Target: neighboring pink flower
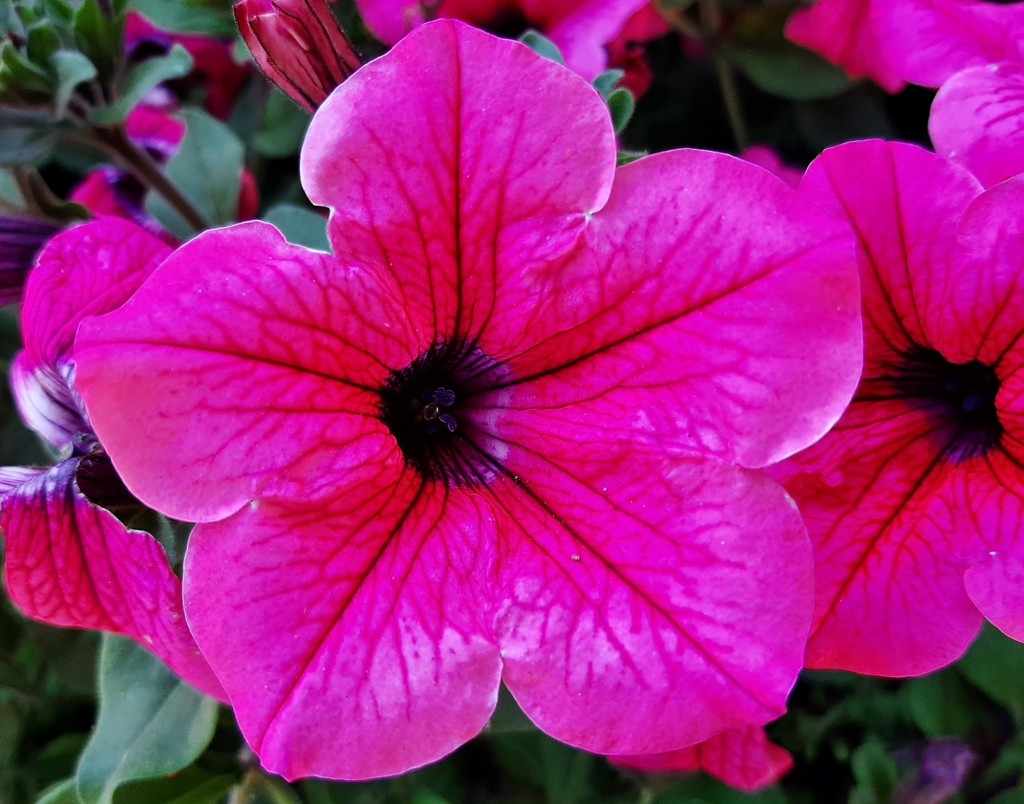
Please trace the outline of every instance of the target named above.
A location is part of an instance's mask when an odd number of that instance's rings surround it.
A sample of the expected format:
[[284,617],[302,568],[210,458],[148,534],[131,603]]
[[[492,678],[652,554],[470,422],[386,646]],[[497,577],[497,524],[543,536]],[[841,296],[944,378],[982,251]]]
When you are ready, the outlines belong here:
[[[819,0],[809,8],[797,10],[786,25],[785,36],[793,42],[816,52],[840,67],[852,78],[868,77],[890,93],[898,92],[905,86],[905,78],[889,59],[871,12],[877,0]],[[880,0],[888,4],[897,4],[903,0]]]
[[987,187],[1024,172],[1024,60],[1015,63],[1004,62],[969,68],[955,74],[943,84],[933,103],[929,123],[929,131],[936,151],[966,167]]
[[312,202],[329,208],[333,256],[290,245],[269,224],[251,223],[202,234],[171,256],[119,312],[83,323],[76,348],[77,381],[101,439],[133,494],[171,516],[196,521],[185,562],[186,613],[191,627],[231,699],[242,731],[266,767],[288,776],[362,778],[398,773],[441,757],[481,731],[493,710],[501,680],[540,729],[596,753],[654,753],[695,743],[723,729],[778,717],[800,666],[811,607],[810,551],[798,513],[781,489],[758,470],[819,438],[840,414],[856,384],[861,354],[857,284],[848,229],[816,213],[775,177],[730,156],[692,151],[661,153],[615,170],[616,143],[607,110],[584,80],[521,46],[452,21],[428,23],[336,89],[313,118],[301,158],[301,177]]
[[786,750],[770,742],[762,727],[748,726],[724,731],[696,745],[663,754],[609,757],[610,762],[617,766],[647,773],[689,773],[702,771],[739,790],[753,792],[775,784],[793,767],[793,758]]
[[457,19],[500,36],[515,38],[530,29],[537,30],[559,47],[567,66],[590,81],[609,66],[605,45],[617,37],[633,14],[647,4],[650,0],[441,0],[437,2],[424,2],[420,0],[357,0],[357,6],[371,32],[386,44],[393,44],[424,21],[435,17]]
[[1024,544],[1024,404],[1024,307],[1019,303],[1024,286],[1023,180],[1014,179],[985,192],[968,172],[914,145],[865,141],[831,148],[810,166],[800,193],[848,221],[859,237],[866,349],[864,377],[852,404],[836,428],[818,444],[779,468],[803,514],[816,548],[817,606],[807,657],[808,666],[894,676],[928,673],[957,659],[977,634],[984,616],[1015,639],[1024,638],[1024,585],[1020,584]]
[[671,27],[650,1],[631,16],[617,36],[607,43],[608,67],[624,70],[625,74],[620,84],[638,98],[646,93],[653,79],[653,75],[646,57],[646,44],[662,37],[671,32]]
[[242,0],[234,5],[235,18],[241,35],[263,73],[299,105],[312,112],[320,105],[330,92],[358,68],[362,63],[327,6],[328,0]]
[[795,187],[799,185],[803,175],[802,171],[783,162],[776,152],[767,146],[759,145],[753,145],[746,149],[739,157],[761,167],[777,176],[791,186]]
[[127,15],[125,34],[126,55],[130,63],[167,53],[175,43],[182,45],[193,58],[194,65],[191,73],[186,77],[161,85],[145,100],[148,105],[176,108],[190,91],[198,89],[205,94],[205,108],[214,116],[222,120],[227,120],[249,77],[251,65],[236,62],[233,57],[233,40],[223,40],[208,36],[173,34],[156,27],[137,12],[133,11]]
[[872,0],[870,25],[877,31],[881,46],[881,55],[905,81],[930,87],[939,87],[957,71],[1000,61],[1021,61],[1024,53],[1024,4],[1003,5],[979,0]]
[[113,219],[78,227],[57,235],[44,250],[28,281],[22,315],[25,348],[10,368],[15,397],[24,418],[62,457],[54,468],[0,467],[0,529],[5,537],[6,587],[11,600],[28,616],[53,625],[96,629],[129,636],[162,658],[176,673],[204,692],[221,698],[221,688],[199,652],[183,618],[180,580],[173,574],[162,547],[150,534],[127,529],[106,507],[133,503],[96,440],[75,389],[70,351],[78,323],[87,316],[108,312],[124,302],[169,250],[163,243],[128,222]]

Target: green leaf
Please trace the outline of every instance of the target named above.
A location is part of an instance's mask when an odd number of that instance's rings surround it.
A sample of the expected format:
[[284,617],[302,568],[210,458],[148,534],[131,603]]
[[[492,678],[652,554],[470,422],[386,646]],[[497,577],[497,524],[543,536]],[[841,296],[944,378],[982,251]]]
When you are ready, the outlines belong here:
[[68,779],[54,785],[43,791],[42,795],[37,799],[36,804],[81,804],[77,794],[74,779]]
[[279,158],[292,156],[298,153],[302,144],[310,118],[310,114],[297,105],[276,87],[267,100],[260,129],[254,139],[253,145],[261,155],[272,158]]
[[58,117],[63,117],[72,95],[78,86],[93,79],[97,76],[97,70],[90,60],[79,51],[59,50],[50,57],[50,63],[57,77],[57,86],[54,97],[55,110]]
[[70,127],[52,122],[47,116],[41,117],[38,113],[26,112],[11,108],[0,109],[0,166],[21,166],[35,164],[50,154],[59,142],[72,131]]
[[608,105],[616,134],[621,134],[631,119],[635,109],[635,101],[631,93],[627,89],[621,88],[613,91],[608,98]]
[[248,804],[301,804],[300,798],[283,782],[257,771],[251,771],[243,781],[233,799]]
[[267,211],[263,219],[277,227],[291,243],[326,252],[331,251],[326,231],[327,220],[311,210],[289,204],[279,204]]
[[193,765],[178,773],[164,779],[139,781],[122,786],[114,795],[114,804],[138,804],[142,801],[146,804],[223,804],[230,790],[237,784],[237,777],[232,774],[212,774]]
[[199,33],[217,37],[235,37],[236,29],[231,12],[230,3],[211,0],[134,0],[134,7],[157,26],[166,30],[179,33]]
[[76,43],[82,52],[95,64],[100,75],[107,79],[116,73],[120,61],[123,57],[124,16],[118,13],[109,18],[98,0],[81,0],[72,17],[72,29]]
[[533,30],[529,30],[520,36],[519,41],[540,55],[562,65],[565,65],[564,59],[558,47],[549,39],[537,31]]
[[118,786],[128,781],[168,775],[188,766],[205,748],[212,737],[217,717],[217,702],[201,694],[175,676],[156,658],[130,640],[105,634],[100,661],[100,707],[97,725],[79,761],[76,776],[78,794],[84,804],[110,804]]
[[864,801],[889,802],[892,798],[892,793],[899,779],[899,774],[895,763],[885,750],[880,742],[870,741],[857,748],[851,759],[851,767],[858,789]]
[[621,81],[625,74],[624,70],[616,69],[611,69],[602,73],[595,78],[593,82],[593,86],[606,102],[619,82]]
[[9,42],[3,42],[0,46],[0,95],[3,89],[9,87],[16,90],[48,94],[52,87],[52,82],[48,73],[30,61],[23,55]]
[[114,125],[123,121],[137,104],[145,97],[148,92],[163,82],[186,76],[191,72],[193,65],[192,57],[182,45],[176,43],[166,55],[147,59],[138,64],[132,71],[127,80],[121,97],[111,105],[95,110],[89,115],[90,121],[98,125]]
[[955,736],[968,738],[975,727],[985,722],[987,715],[983,701],[955,669],[951,668],[940,672],[907,681],[901,693],[917,726],[929,737]]
[[1009,639],[992,626],[987,624],[957,667],[971,683],[995,701],[1008,709],[1020,725],[1024,724],[1024,644]]
[[[228,127],[198,109],[185,109],[184,116],[187,126],[187,134],[178,152],[168,165],[166,171],[169,177],[213,226],[236,221],[244,154],[244,149],[240,141]],[[145,204],[152,215],[178,237],[187,239],[194,234],[192,229],[157,193],[150,193]]]

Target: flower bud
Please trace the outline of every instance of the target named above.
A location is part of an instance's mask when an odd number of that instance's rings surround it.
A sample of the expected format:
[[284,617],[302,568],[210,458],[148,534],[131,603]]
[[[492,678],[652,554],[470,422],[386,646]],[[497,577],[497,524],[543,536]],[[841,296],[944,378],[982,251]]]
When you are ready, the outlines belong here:
[[332,90],[356,70],[361,62],[327,6],[328,0],[242,0],[234,5],[235,17],[243,39],[252,52],[256,62],[268,78],[305,109],[313,112]]
[[59,230],[54,224],[32,218],[0,216],[0,306],[20,302],[26,278],[40,249]]

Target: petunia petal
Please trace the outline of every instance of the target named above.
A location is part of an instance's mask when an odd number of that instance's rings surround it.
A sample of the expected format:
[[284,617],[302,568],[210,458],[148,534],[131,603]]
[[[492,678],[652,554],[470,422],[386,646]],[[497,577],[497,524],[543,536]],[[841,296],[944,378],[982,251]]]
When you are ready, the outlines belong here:
[[946,288],[955,269],[957,220],[982,187],[968,172],[920,147],[908,144],[870,140],[847,143],[827,150],[811,164],[799,189],[804,198],[850,224],[857,238],[861,270],[865,339],[865,376],[869,378],[886,373],[894,358],[913,345],[934,346],[942,336],[939,324]]
[[[758,467],[792,454],[820,437],[842,413],[857,383],[861,361],[858,283],[849,233],[799,201],[793,190],[763,170],[731,157],[695,151],[652,156],[620,169],[610,203],[590,220],[585,248],[552,279],[543,305],[523,314],[536,344],[506,361],[514,377],[481,401],[502,411],[502,432],[515,437],[519,427],[560,429],[580,427],[580,439],[592,431],[643,440],[666,450],[692,449]],[[563,331],[542,340],[533,321],[558,320]]]
[[89,426],[85,419],[80,401],[70,386],[67,378],[48,366],[36,364],[27,352],[21,352],[10,366],[10,378],[14,400],[21,417],[28,426],[60,452],[73,446],[75,435],[89,431]]
[[129,488],[142,501],[176,518],[194,521],[222,518],[258,495],[316,496],[318,476],[328,486],[391,441],[378,417],[381,389],[392,369],[405,366],[429,343],[417,342],[389,278],[368,269],[349,269],[331,256],[290,245],[273,226],[254,221],[205,233],[178,249],[125,307],[111,315],[83,323],[76,348],[77,383],[100,439]]
[[36,363],[59,369],[68,359],[79,323],[87,317],[108,312],[123,304],[171,250],[167,245],[143,229],[127,221],[106,217],[63,232],[53,238],[42,252],[26,286],[22,317],[26,351]]
[[183,617],[180,581],[171,570],[162,547],[150,534],[128,529],[109,512],[90,502],[79,488],[76,476],[83,459],[65,461],[52,468],[24,475],[22,482],[7,490],[0,502],[0,526],[6,541],[6,587],[11,598],[26,615],[52,625],[101,630],[129,636],[165,661],[171,669],[203,692],[223,699],[222,689],[197,648]]
[[811,609],[811,555],[799,514],[780,488],[762,474],[697,457],[669,460],[597,437],[584,451],[571,433],[561,438],[552,431],[541,442],[507,443],[501,478],[488,488],[499,514],[499,576],[504,604],[496,620],[508,688],[532,721],[557,739],[596,753],[656,753],[695,743],[731,726],[764,723],[778,716],[801,665]]
[[892,94],[899,91],[906,85],[901,76],[883,55],[878,33],[868,19],[874,0],[819,0],[809,8],[798,9],[792,16],[785,27],[785,36],[793,42],[816,52],[842,68],[852,78],[868,77]]
[[793,767],[793,758],[786,750],[768,740],[764,728],[749,726],[724,731],[694,746],[660,754],[609,757],[613,765],[650,773],[671,773],[703,771],[733,787],[748,792],[753,792],[774,784]]
[[556,18],[549,20],[543,31],[559,48],[568,67],[590,82],[609,66],[606,45],[617,36],[631,16],[647,4],[648,0],[569,0],[552,3],[551,0],[529,0],[525,3],[530,17],[539,16],[536,12],[531,14],[531,6],[538,9],[551,9],[547,12]]
[[974,0],[875,0],[870,7],[870,23],[877,33],[881,55],[905,81],[938,88],[953,74],[963,69],[999,61],[1020,61],[1024,55],[1024,8],[1017,4],[1002,5]]
[[404,466],[401,456],[391,450],[350,475],[350,483],[335,502],[315,509],[270,501],[247,507],[226,521],[196,527],[186,560],[185,581],[188,623],[225,686],[244,735],[267,768],[290,778],[314,774],[331,778],[360,779],[400,773],[444,756],[481,731],[496,705],[500,673],[500,655],[487,626],[495,525],[482,499],[426,482]]
[[[454,21],[442,20],[422,26],[399,43],[384,59],[366,65],[329,97],[312,120],[302,153],[302,182],[312,202],[331,207],[330,233],[337,253],[350,262],[391,268],[401,289],[406,310],[437,338],[487,336],[482,348],[494,358],[509,348],[507,341],[524,337],[520,318],[546,290],[546,269],[577,242],[587,216],[606,200],[614,171],[614,136],[606,106],[582,79],[515,42],[502,40]],[[547,332],[559,325],[554,321],[534,321]]]
[[1024,171],[1024,64],[1001,62],[967,69],[957,73],[944,83],[933,103],[929,123],[929,131],[937,153],[959,162],[989,187]]

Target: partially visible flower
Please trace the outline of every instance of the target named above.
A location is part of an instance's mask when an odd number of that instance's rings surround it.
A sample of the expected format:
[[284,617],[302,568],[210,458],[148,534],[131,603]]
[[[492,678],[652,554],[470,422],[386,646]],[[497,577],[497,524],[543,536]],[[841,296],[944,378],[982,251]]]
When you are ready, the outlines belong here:
[[86,317],[110,311],[123,303],[171,249],[128,221],[109,219],[73,228],[52,238],[29,277],[22,314],[25,349],[12,363],[11,378],[16,402],[26,422],[48,442],[61,459],[53,468],[0,467],[0,530],[5,538],[6,586],[10,599],[29,617],[54,625],[104,630],[130,637],[160,657],[183,678],[210,695],[224,697],[219,684],[200,654],[183,618],[180,581],[172,571],[162,547],[150,534],[128,529],[106,508],[137,504],[124,487],[95,437],[76,390],[70,352],[78,324]]
[[802,511],[816,550],[817,606],[806,658],[808,666],[905,677],[933,671],[959,658],[977,634],[984,617],[1015,639],[1024,639],[1024,587],[1021,583],[1024,546],[1024,307],[1020,302],[1024,289],[1024,178],[1011,179],[986,191],[964,169],[916,146],[867,140],[833,147],[812,163],[799,190],[803,196],[850,223],[858,237],[865,322],[865,376],[847,413],[822,441],[779,467],[779,474]]
[[651,69],[646,56],[646,44],[660,38],[671,32],[671,27],[662,15],[657,11],[652,2],[649,2],[631,16],[617,36],[607,43],[608,59],[609,68],[622,69],[625,73],[620,85],[629,90],[634,97],[639,98],[647,92],[653,79]]
[[777,783],[793,767],[793,758],[785,749],[769,741],[763,727],[748,726],[724,731],[696,745],[662,754],[608,757],[611,764],[624,768],[655,774],[704,772],[737,789],[747,792],[754,792]]
[[193,69],[186,77],[162,84],[150,93],[143,102],[147,105],[170,109],[177,108],[191,91],[197,89],[205,95],[204,104],[210,114],[222,120],[227,120],[250,75],[251,65],[234,61],[232,40],[199,35],[186,35],[167,32],[155,26],[137,12],[133,11],[127,15],[125,34],[126,57],[130,63],[167,53],[174,44],[181,44],[193,58]]
[[[886,56],[879,31],[870,13],[877,0],[818,0],[809,8],[797,10],[786,25],[785,36],[793,42],[816,52],[840,67],[852,78],[868,77],[888,92],[899,92],[905,85],[905,77]],[[881,0],[885,3],[897,4],[902,0]]]
[[242,0],[234,5],[235,18],[242,37],[260,68],[269,79],[307,111],[315,111],[331,92],[357,69],[361,62],[326,4],[334,0]]
[[[130,220],[171,245],[176,245],[177,239],[147,212],[145,205],[147,189],[131,172],[106,164],[91,171],[70,194],[70,200],[82,205],[96,217],[112,216]],[[157,162],[166,163],[174,156],[186,134],[186,124],[164,108],[147,105],[141,105],[132,110],[125,123],[127,135]],[[239,221],[254,218],[259,208],[259,196],[254,177],[248,170],[244,170],[241,179],[237,211]]]
[[740,158],[757,165],[767,170],[780,178],[792,187],[798,186],[803,176],[803,171],[784,163],[777,153],[768,146],[760,145],[752,145],[740,154]]
[[185,607],[192,631],[229,694],[244,736],[268,768],[286,775],[363,778],[397,773],[439,758],[478,733],[491,716],[502,680],[536,725],[557,738],[602,754],[663,752],[703,740],[719,730],[777,718],[800,667],[811,602],[809,548],[797,510],[780,488],[757,469],[815,441],[835,422],[857,382],[861,349],[857,284],[849,229],[815,212],[780,180],[732,156],[691,151],[657,154],[616,170],[616,141],[607,109],[586,81],[526,48],[452,21],[429,22],[341,85],[315,113],[301,156],[302,182],[313,203],[329,208],[333,255],[292,246],[269,224],[249,223],[203,233],[169,257],[119,311],[82,323],[76,345],[77,382],[100,438],[132,492],[172,517],[196,521],[185,562]]
[[384,43],[393,44],[426,20],[436,18],[457,19],[500,36],[514,38],[531,29],[537,30],[558,46],[568,67],[589,81],[608,68],[608,56],[605,46],[616,38],[633,14],[640,10],[650,0],[442,0],[435,2],[420,0],[357,0],[357,5],[369,29]]
[[1014,62],[1002,62],[968,68],[955,74],[942,85],[933,103],[929,123],[929,132],[936,151],[966,167],[987,187],[1024,172],[1024,60]]
[[59,231],[58,227],[51,223],[37,219],[24,217],[0,216],[0,306],[17,303],[21,300],[26,279],[38,253],[48,240]]

